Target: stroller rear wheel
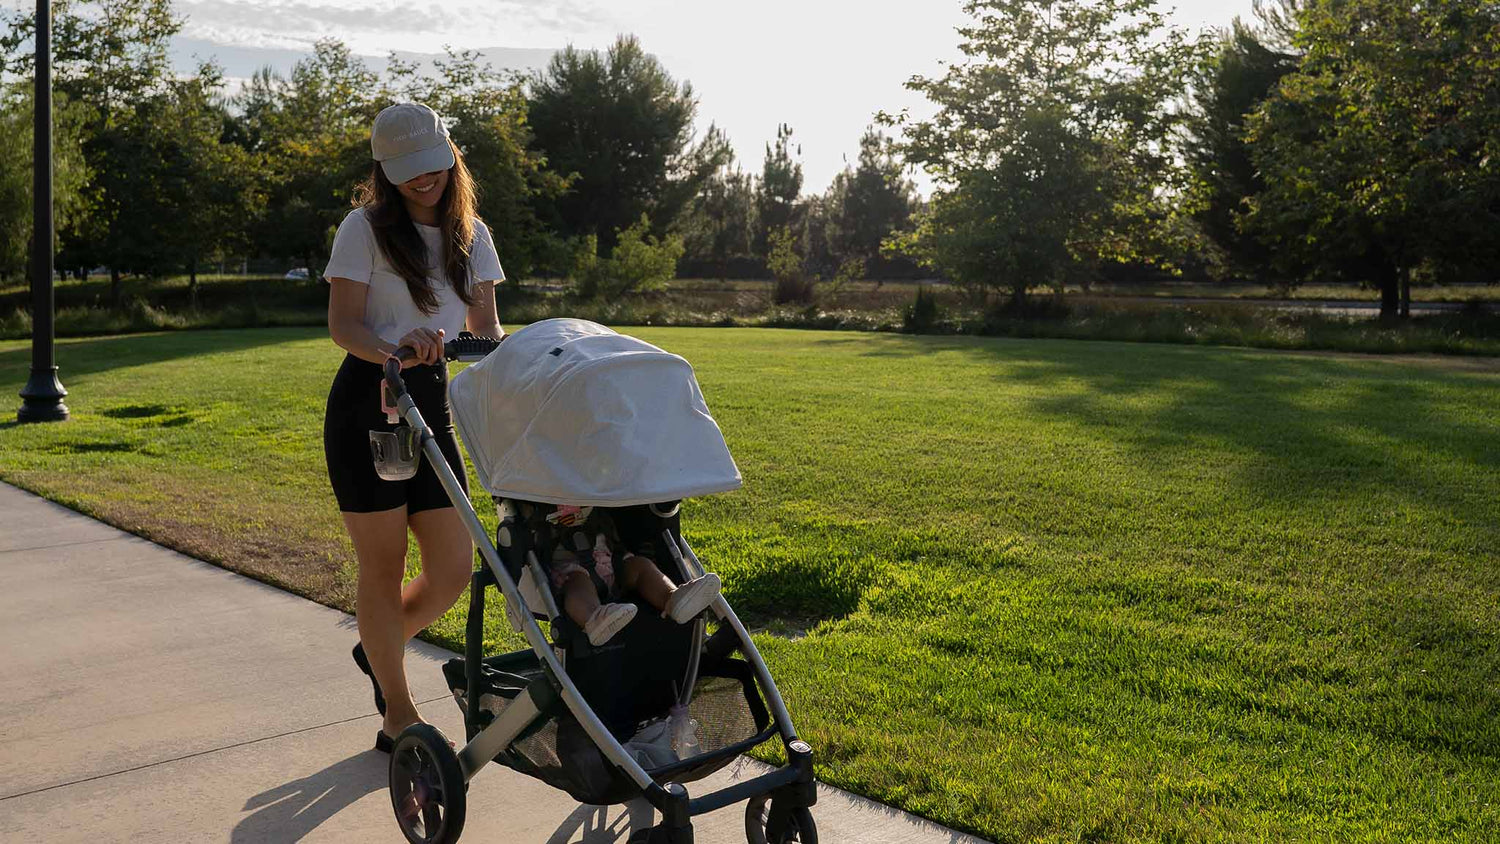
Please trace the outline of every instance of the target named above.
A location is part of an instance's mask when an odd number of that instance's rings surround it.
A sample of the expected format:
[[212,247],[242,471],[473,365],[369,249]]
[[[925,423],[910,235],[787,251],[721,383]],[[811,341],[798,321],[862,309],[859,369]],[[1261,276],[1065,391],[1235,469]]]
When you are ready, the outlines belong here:
[[410,844],[451,844],[459,839],[465,822],[467,785],[456,754],[441,731],[430,724],[415,724],[404,730],[394,744],[389,770],[389,787],[393,808],[402,832]]
[[775,804],[768,795],[761,795],[748,800],[746,812],[746,833],[748,844],[817,844],[817,832],[810,810],[804,807],[775,811]]

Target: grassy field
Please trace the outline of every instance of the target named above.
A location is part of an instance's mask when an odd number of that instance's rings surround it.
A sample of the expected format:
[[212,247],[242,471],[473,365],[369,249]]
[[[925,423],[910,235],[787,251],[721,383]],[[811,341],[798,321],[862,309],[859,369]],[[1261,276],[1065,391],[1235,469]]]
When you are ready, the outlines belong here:
[[[826,780],[998,841],[1495,841],[1500,835],[1500,364],[1486,359],[1374,358],[1155,345],[727,329],[631,329],[692,361],[747,482],[744,491],[688,503],[685,533],[725,581],[732,602],[763,631],[758,637]],[[47,427],[0,422],[0,478],[339,607],[350,605],[353,570],[325,479],[320,444],[322,402],[340,356],[319,330],[179,333],[63,342],[58,353],[75,420]],[[29,356],[25,343],[0,343],[0,419],[13,419]],[[462,633],[457,611],[429,631],[434,640],[453,645]],[[496,617],[488,624],[494,648],[515,643]]]

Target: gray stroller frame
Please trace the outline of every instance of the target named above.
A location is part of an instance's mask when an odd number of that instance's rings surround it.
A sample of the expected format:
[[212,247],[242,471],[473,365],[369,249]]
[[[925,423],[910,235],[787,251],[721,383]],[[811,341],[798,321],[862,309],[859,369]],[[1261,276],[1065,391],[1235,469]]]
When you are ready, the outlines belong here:
[[[676,778],[693,768],[722,763],[770,737],[771,728],[750,739],[658,770],[659,782],[628,753],[584,698],[531,609],[405,387],[400,362],[416,357],[412,349],[403,346],[385,365],[385,386],[402,420],[417,434],[421,449],[446,491],[484,562],[474,574],[465,646],[467,705],[463,707],[469,741],[455,752],[439,729],[427,724],[412,725],[396,739],[391,756],[390,787],[393,807],[407,840],[419,844],[457,841],[465,821],[467,782],[519,740],[560,701],[611,766],[623,774],[662,817],[660,824],[631,834],[631,844],[692,844],[692,817],[748,800],[746,830],[749,844],[816,844],[816,831],[808,808],[816,803],[811,747],[799,739],[779,691],[751,637],[722,594],[708,608],[721,627],[706,641],[704,618],[695,621],[688,677],[695,677],[704,647],[739,651],[747,661],[785,748],[788,765],[695,798]],[[481,724],[480,675],[483,668],[483,596],[486,584],[494,584],[504,596],[511,625],[525,636],[541,671],[490,723]],[[539,587],[545,619],[559,619],[561,614],[537,555],[528,552],[524,563]],[[706,570],[686,541],[679,538],[668,550],[683,580],[703,575]],[[480,359],[498,343],[462,336],[445,347],[449,360]],[[503,524],[496,540],[508,548],[511,534]]]

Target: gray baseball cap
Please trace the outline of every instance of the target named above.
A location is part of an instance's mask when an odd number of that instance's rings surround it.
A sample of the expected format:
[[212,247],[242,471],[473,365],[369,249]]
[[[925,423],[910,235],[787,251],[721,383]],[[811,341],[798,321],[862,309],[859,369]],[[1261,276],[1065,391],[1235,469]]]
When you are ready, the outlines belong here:
[[455,158],[449,143],[449,134],[440,117],[429,106],[413,103],[400,103],[383,109],[376,117],[371,134],[371,149],[374,160],[380,162],[387,178],[394,184],[399,185],[425,173],[451,169],[455,164]]

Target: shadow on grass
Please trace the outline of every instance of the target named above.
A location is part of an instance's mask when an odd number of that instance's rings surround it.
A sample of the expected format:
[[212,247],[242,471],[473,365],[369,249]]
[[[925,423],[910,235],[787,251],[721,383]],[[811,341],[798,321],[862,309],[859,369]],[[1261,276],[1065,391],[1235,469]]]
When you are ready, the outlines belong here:
[[[866,356],[899,358],[954,352],[1004,366],[994,377],[1005,385],[1035,385],[1028,402],[1042,416],[1108,432],[1109,440],[1126,444],[1145,464],[1155,465],[1165,450],[1213,439],[1257,456],[1240,482],[1270,500],[1295,502],[1360,491],[1404,494],[1411,500],[1454,507],[1473,503],[1453,477],[1452,470],[1466,466],[1486,472],[1500,470],[1500,391],[1480,392],[1449,371],[1401,365],[1399,358],[1351,359],[1316,355],[1283,355],[1270,351],[1048,340],[923,337],[887,343],[862,351]],[[1454,400],[1461,392],[1474,410],[1461,416],[1450,411]],[[829,338],[818,342],[830,344],[857,342],[858,338]],[[1079,384],[1084,388],[1052,389],[1048,386]]]
[[[96,374],[113,370],[211,354],[245,350],[308,338],[310,329],[267,329],[177,331],[145,335],[131,335],[58,341],[56,355],[60,378],[66,386],[71,377]],[[8,351],[0,351],[0,383],[25,384],[31,365],[31,347],[28,343]]]
[[[1024,406],[1028,423],[1078,434],[1132,463],[1122,477],[1143,480],[1142,489],[1171,503],[1142,502],[1160,510],[1150,518],[1119,521],[1138,531],[1161,531],[1155,542],[1180,541],[1197,549],[1159,567],[1081,572],[1074,588],[1103,599],[1116,612],[1139,613],[1176,630],[1179,637],[1247,612],[1277,640],[1310,642],[1344,655],[1329,662],[1348,677],[1302,677],[1318,663],[1276,665],[1263,689],[1207,686],[1193,693],[1227,713],[1262,711],[1303,725],[1335,724],[1382,739],[1462,757],[1492,758],[1500,693],[1487,680],[1500,665],[1493,618],[1483,609],[1500,591],[1494,548],[1500,547],[1500,516],[1494,497],[1500,454],[1500,377],[1403,364],[1397,359],[1356,359],[1243,350],[1056,341],[913,338],[866,346],[866,354],[890,358],[946,353],[982,363],[981,369],[950,367],[978,383],[990,371],[994,387]],[[1381,703],[1344,713],[1313,698],[1287,698],[1280,688],[1295,682],[1358,687]],[[1199,532],[1179,533],[1173,507],[1200,505]],[[1226,499],[1194,502],[1171,496],[1196,489],[1223,491]],[[1176,700],[1183,690],[1170,683],[1147,695]],[[1101,519],[1121,500],[1117,495],[1096,501]],[[1288,601],[1275,618],[1267,611],[1278,595]]]

